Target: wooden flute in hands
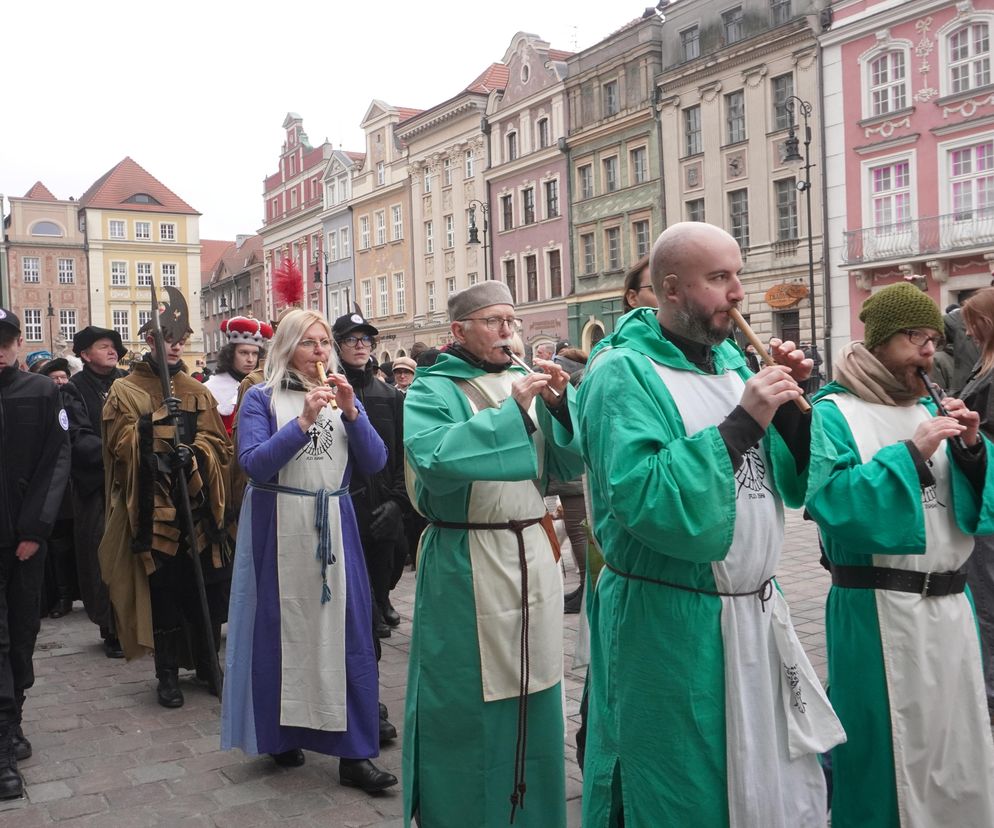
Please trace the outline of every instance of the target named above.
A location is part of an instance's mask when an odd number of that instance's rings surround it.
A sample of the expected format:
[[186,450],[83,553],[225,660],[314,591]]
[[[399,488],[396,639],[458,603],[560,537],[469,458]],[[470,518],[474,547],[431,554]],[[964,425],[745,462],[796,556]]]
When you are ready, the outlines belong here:
[[[748,341],[756,350],[762,361],[766,365],[773,365],[777,364],[761,341],[742,316],[736,307],[732,307],[728,312],[730,317],[743,333]],[[811,411],[811,404],[803,395],[793,401],[802,412],[807,413]]]
[[[322,362],[317,362],[315,365],[321,385],[326,386],[327,384],[327,378],[324,365]],[[337,401],[333,398],[331,401],[332,408],[337,410]],[[330,386],[333,391],[336,390],[334,385]]]

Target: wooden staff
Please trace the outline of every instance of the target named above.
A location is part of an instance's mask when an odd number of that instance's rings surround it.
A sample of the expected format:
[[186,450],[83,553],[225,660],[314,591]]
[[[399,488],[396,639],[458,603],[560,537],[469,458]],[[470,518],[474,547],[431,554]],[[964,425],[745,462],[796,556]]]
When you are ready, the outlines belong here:
[[[765,365],[773,365],[777,364],[764,345],[739,312],[737,308],[732,307],[728,312],[732,320],[743,333],[748,341],[756,350]],[[811,404],[803,395],[793,401],[803,413],[811,412]]]
[[[325,368],[323,363],[319,361],[315,364],[321,385],[327,385],[327,377],[325,372]],[[333,398],[331,401],[332,408],[337,410],[337,401]],[[331,385],[332,390],[335,390],[335,386]]]

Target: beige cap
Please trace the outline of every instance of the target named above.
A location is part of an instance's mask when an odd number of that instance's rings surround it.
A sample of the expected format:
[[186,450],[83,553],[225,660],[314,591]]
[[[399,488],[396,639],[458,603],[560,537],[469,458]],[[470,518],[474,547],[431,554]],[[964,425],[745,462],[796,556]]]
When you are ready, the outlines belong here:
[[394,358],[392,365],[393,372],[395,372],[399,369],[406,369],[413,373],[417,370],[417,365],[413,359],[405,356]]

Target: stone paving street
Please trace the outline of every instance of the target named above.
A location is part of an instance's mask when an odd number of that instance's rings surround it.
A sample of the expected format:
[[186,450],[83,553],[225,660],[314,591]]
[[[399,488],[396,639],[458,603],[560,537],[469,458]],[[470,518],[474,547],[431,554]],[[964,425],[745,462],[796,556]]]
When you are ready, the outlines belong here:
[[[319,826],[341,828],[356,826],[401,826],[400,787],[375,798],[337,784],[337,759],[309,753],[304,768],[278,769],[269,758],[219,751],[219,704],[190,674],[180,680],[187,702],[180,710],[166,710],[155,702],[152,658],[130,663],[105,659],[96,631],[78,605],[68,617],[43,621],[35,662],[37,678],[26,704],[24,729],[34,748],[34,756],[20,765],[28,787],[25,800],[0,804],[0,827],[27,828],[46,825],[135,828],[154,825],[213,826]],[[795,512],[788,514],[785,552],[779,576],[799,635],[822,679],[825,669],[823,609],[829,576],[820,568],[814,528]],[[393,598],[403,622],[384,643],[381,666],[381,696],[399,730],[402,725],[414,576],[408,571]],[[570,826],[579,826],[581,779],[573,754],[584,671],[566,672],[569,729],[566,746]],[[400,776],[400,739],[382,752],[379,765]],[[577,616],[565,616],[566,665],[571,666]],[[567,574],[567,590],[576,584],[576,574]]]

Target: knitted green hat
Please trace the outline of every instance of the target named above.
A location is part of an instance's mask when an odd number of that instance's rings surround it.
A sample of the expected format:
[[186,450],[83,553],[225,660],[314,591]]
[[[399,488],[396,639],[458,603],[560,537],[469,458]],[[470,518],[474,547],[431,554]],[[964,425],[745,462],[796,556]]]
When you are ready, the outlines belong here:
[[859,317],[865,324],[864,344],[867,349],[872,349],[900,330],[916,328],[928,328],[943,333],[944,325],[939,308],[929,296],[917,287],[907,282],[902,282],[885,287],[864,301]]

